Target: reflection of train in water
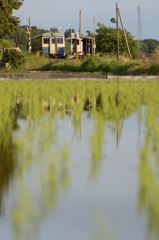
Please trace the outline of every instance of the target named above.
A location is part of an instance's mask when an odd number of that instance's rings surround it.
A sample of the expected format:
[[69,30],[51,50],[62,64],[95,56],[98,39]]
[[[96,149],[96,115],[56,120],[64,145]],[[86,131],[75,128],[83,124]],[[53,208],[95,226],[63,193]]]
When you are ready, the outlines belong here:
[[57,33],[47,32],[32,38],[32,50],[33,52],[44,51],[44,54],[48,54],[53,57],[64,57],[65,55],[65,38],[63,33]]

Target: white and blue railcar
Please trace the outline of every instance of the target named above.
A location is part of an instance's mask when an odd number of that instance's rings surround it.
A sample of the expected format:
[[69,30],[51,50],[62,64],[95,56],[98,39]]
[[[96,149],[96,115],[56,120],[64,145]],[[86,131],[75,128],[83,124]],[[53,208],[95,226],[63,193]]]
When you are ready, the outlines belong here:
[[31,41],[32,49],[33,52],[44,51],[44,54],[47,54],[51,56],[56,58],[57,57],[64,57],[65,55],[65,38],[63,33],[57,33],[47,32],[40,35],[33,37]]

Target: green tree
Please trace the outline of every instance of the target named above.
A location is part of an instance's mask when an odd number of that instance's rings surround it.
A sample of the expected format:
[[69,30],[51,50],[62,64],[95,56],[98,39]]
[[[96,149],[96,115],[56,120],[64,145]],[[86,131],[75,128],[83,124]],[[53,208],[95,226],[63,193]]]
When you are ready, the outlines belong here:
[[[18,27],[14,33],[10,33],[8,32],[4,35],[4,39],[9,41],[12,45],[13,46],[15,47],[16,45],[16,34],[17,36],[17,42],[18,46],[21,50],[26,51],[28,50],[28,46],[27,29],[28,25],[21,25],[23,26],[18,26]],[[48,32],[48,30],[40,29],[42,28],[37,28],[36,26],[32,26],[31,29],[31,38],[32,38],[43,33]]]
[[10,32],[14,32],[18,26],[19,24],[19,18],[12,16],[13,12],[13,10],[18,10],[22,5],[24,0],[1,0],[0,3],[0,38],[3,38],[4,34]]
[[58,29],[54,27],[55,28],[50,28],[50,32],[51,31],[54,33],[58,33],[60,31]]
[[[65,33],[64,31],[65,38],[70,38],[71,36],[71,29],[69,28],[70,29],[66,29]],[[72,33],[75,33],[75,31],[76,30],[72,29]]]
[[6,50],[3,54],[2,62],[5,62],[10,63],[11,67],[16,68],[17,68],[21,65],[25,63],[25,59],[23,55],[16,50],[14,49],[6,49]]
[[143,47],[143,52],[146,53],[147,56],[149,53],[153,53],[155,50],[159,45],[159,41],[155,39],[145,39],[142,41]]
[[[96,25],[100,28],[96,29],[96,43],[97,51],[99,52],[112,54],[116,54],[117,52],[117,38],[116,29],[109,27],[107,27],[103,24],[99,23]],[[130,33],[125,30],[127,38],[129,45],[130,51],[133,58],[135,59],[138,48],[138,42],[134,40],[134,38]],[[123,32],[119,27],[119,52],[122,56],[122,54],[126,54],[127,56],[127,49]]]
[[0,39],[0,49],[5,48],[13,47],[13,45],[11,41],[3,39]]
[[[70,53],[71,51],[71,40],[66,40],[65,43],[65,53],[66,55]],[[64,33],[65,39],[70,38],[71,38],[71,29],[69,28],[70,29],[66,29],[66,31]],[[75,49],[75,40],[72,39],[73,49]],[[75,31],[76,30],[72,29],[72,33],[75,33]]]

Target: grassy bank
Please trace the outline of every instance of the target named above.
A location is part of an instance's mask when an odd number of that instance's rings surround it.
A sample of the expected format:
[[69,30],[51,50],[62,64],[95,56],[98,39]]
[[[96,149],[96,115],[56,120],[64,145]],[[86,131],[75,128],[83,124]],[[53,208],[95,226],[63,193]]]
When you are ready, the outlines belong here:
[[[25,64],[21,66],[17,69],[3,69],[5,68],[0,69],[0,72],[15,72],[38,71],[55,71],[78,72],[84,72],[104,74],[121,75],[159,75],[159,60],[146,59],[142,60],[138,60],[126,61],[124,60],[116,61],[116,58],[112,57],[107,57],[103,58],[94,56],[88,58],[83,61],[77,60],[71,60],[67,57],[66,59],[61,59],[55,60],[51,59],[47,56],[43,56],[39,57],[32,53],[28,53],[24,52],[23,54],[26,60]],[[0,58],[2,58],[1,54]]]
[[114,58],[104,58],[96,57],[92,56],[83,61],[76,60],[72,61],[68,60],[58,60],[54,61],[52,66],[52,70],[56,71],[57,70],[75,72],[85,72],[98,73],[102,73],[116,75],[159,75],[159,60],[153,60],[149,59],[145,60],[136,60],[128,61],[122,60],[118,61]]

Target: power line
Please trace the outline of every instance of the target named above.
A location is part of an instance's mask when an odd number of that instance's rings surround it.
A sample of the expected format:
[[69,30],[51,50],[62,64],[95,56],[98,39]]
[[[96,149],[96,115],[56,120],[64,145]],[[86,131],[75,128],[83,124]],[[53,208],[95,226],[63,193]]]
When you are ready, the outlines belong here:
[[[159,18],[159,16],[154,16],[156,17],[145,18],[147,19],[141,19],[141,22],[150,20],[154,19]],[[137,22],[137,20],[124,20],[124,22]],[[109,21],[110,23],[110,20],[103,19],[98,17],[95,18],[100,19],[105,21]]]
[[105,21],[109,21],[110,23],[110,20],[103,19],[98,17],[95,18],[100,19]]
[[[141,19],[141,23],[142,22],[155,19],[158,18],[159,18],[159,16],[155,16],[157,17],[153,17],[145,19]],[[137,20],[125,20],[127,21],[123,21],[126,22],[137,22]]]
[[14,12],[14,14],[15,14],[27,20],[29,20],[29,18],[27,18],[19,14]]
[[89,29],[93,26],[93,22],[88,28]]
[[92,17],[91,19],[83,22],[82,20],[82,23],[86,23],[92,21]]

